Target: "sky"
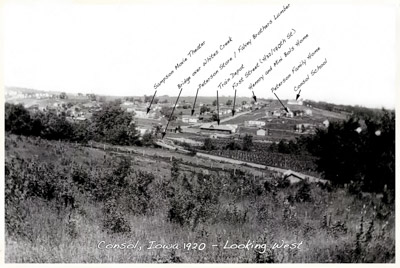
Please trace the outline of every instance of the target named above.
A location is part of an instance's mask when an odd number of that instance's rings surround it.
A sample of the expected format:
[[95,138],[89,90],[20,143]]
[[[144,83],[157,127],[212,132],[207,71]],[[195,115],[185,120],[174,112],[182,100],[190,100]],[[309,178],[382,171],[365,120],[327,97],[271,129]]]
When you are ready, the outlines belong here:
[[[72,1],[56,2],[38,1],[31,5],[26,2],[7,2],[3,8],[4,74],[5,85],[71,93],[90,93],[121,96],[154,95],[155,85],[174,69],[173,74],[157,88],[157,95],[177,96],[180,91],[179,85],[189,76],[191,81],[182,86],[181,96],[194,96],[198,88],[200,96],[215,96],[218,89],[220,95],[234,95],[233,83],[238,83],[242,76],[244,81],[236,87],[238,96],[252,96],[252,90],[257,97],[275,98],[274,92],[280,99],[294,99],[297,93],[294,87],[309,77],[301,87],[301,98],[335,103],[390,108],[395,108],[396,41],[395,30],[396,17],[395,7],[390,4],[365,4],[361,5],[326,2],[322,3],[312,2],[247,2],[235,1],[218,4],[206,4],[177,2],[166,4],[117,2],[113,4],[90,5]],[[266,61],[260,64],[247,79],[245,73],[253,68],[260,59],[279,43],[283,38],[286,42]],[[270,24],[255,40],[252,36],[271,20]],[[191,58],[187,53],[203,42],[205,43]],[[217,74],[205,85],[199,88],[199,84],[211,76],[217,69]],[[203,67],[204,60],[217,50],[218,54]],[[275,91],[270,90],[290,74],[291,76]],[[187,59],[181,67],[175,70],[174,66],[186,57]],[[238,48],[250,39],[252,43],[243,50]],[[326,61],[325,65],[314,75],[310,73]],[[230,77],[243,64],[243,68],[235,78]],[[275,16],[289,4],[288,8],[275,21]],[[306,63],[293,73],[293,67],[298,66],[305,59]],[[320,48],[311,59],[306,59],[310,52],[314,51]],[[251,90],[248,86],[264,75]],[[299,47],[294,43],[307,35]],[[229,82],[219,89],[218,85],[229,78]],[[233,40],[221,50],[221,45],[229,40]],[[227,66],[220,70],[220,64],[227,61]],[[274,67],[274,62],[281,57],[282,61]],[[291,39],[286,38],[289,32],[294,33]],[[192,73],[201,66],[197,75]],[[293,45],[294,50],[285,56]],[[273,69],[266,75],[270,65]]]

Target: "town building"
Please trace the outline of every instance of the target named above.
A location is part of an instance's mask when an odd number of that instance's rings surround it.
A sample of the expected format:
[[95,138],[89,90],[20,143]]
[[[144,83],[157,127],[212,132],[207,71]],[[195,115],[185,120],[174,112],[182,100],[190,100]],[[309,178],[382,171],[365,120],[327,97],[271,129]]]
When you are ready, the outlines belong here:
[[207,123],[200,126],[200,129],[204,131],[211,132],[218,132],[223,133],[232,134],[236,132],[238,126],[236,125],[218,125],[218,124],[214,122],[212,123]]
[[294,100],[288,100],[287,104],[290,105],[303,105],[303,101],[301,100],[296,100],[298,101]]
[[266,125],[265,121],[251,120],[247,121],[245,121],[245,127],[260,127],[260,128],[265,126]]
[[194,116],[186,115],[182,115],[182,122],[185,123],[193,124],[198,123],[198,118]]
[[258,129],[256,133],[257,135],[258,136],[265,136],[266,135],[266,131],[263,129],[259,129],[259,131]]

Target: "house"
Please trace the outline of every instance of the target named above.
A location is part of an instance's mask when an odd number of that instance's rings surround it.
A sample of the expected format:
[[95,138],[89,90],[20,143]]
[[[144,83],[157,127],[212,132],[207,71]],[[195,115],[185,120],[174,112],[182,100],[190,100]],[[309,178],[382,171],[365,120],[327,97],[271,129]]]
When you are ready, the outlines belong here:
[[296,132],[301,133],[308,132],[315,127],[313,126],[315,125],[308,123],[303,123],[301,124],[296,124]]
[[293,112],[289,110],[290,111],[286,113],[286,117],[293,118],[294,116]]
[[87,120],[87,118],[83,117],[75,117],[74,120],[79,121],[83,121]]
[[294,100],[288,100],[287,104],[290,105],[303,105],[303,101],[301,100],[296,100],[298,101]]
[[289,180],[291,184],[297,183],[301,181],[306,180],[306,176],[302,174],[295,172],[291,170],[287,170],[287,171],[283,173],[283,178]]
[[306,115],[312,116],[312,110],[310,109],[306,109],[305,112]]
[[238,125],[218,125],[218,124],[214,122],[212,123],[207,123],[200,126],[201,131],[202,130],[205,130],[211,132],[215,132],[226,133],[231,134],[236,132],[237,126]]
[[194,116],[186,115],[182,115],[182,122],[185,123],[194,124],[198,122],[198,118]]
[[143,110],[133,109],[128,108],[127,111],[132,112],[134,113],[134,117],[139,118],[155,118],[156,114],[155,112],[151,112],[147,113],[147,110]]
[[257,132],[257,136],[265,136],[266,135],[266,131],[264,129],[261,129],[257,130],[256,134]]
[[229,134],[213,133],[208,136],[213,139],[224,138],[229,138],[230,136]]
[[245,126],[248,127],[260,127],[260,128],[265,126],[266,125],[265,121],[249,120],[250,121],[245,121]]
[[296,110],[294,111],[293,112],[293,113],[295,117],[300,116],[300,117],[304,116],[304,112],[301,110]]
[[141,136],[145,135],[144,134],[152,132],[151,131],[151,129],[147,128],[138,128],[139,134]]
[[233,111],[230,109],[222,108],[221,110],[220,108],[219,115],[224,115],[229,114]]

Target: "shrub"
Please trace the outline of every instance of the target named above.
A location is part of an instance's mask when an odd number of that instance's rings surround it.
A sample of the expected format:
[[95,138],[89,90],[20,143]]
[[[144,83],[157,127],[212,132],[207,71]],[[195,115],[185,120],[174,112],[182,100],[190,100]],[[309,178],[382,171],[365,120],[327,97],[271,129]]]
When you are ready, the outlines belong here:
[[302,181],[299,183],[300,185],[294,199],[298,202],[308,202],[312,201],[312,197],[311,192],[310,183],[306,181]]
[[208,175],[199,174],[191,180],[184,174],[180,174],[179,166],[178,166],[177,161],[174,161],[171,170],[171,179],[165,188],[167,197],[169,201],[168,220],[183,225],[189,224],[192,228],[196,228],[199,223],[207,221],[216,213],[219,200],[219,196],[220,188],[218,184],[214,184],[214,179],[212,176]]
[[125,218],[123,214],[120,210],[117,204],[116,199],[112,198],[108,200],[107,200],[104,205],[103,210],[104,215],[103,224],[104,229],[109,233],[124,233],[132,231],[128,222]]

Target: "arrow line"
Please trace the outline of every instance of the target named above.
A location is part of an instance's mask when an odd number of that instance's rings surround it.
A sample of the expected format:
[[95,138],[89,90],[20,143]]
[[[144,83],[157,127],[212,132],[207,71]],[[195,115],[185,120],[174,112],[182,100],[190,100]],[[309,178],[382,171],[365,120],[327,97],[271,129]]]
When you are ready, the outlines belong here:
[[193,116],[195,109],[196,102],[199,90],[199,87],[197,90],[195,99],[193,105],[191,113],[191,116]]
[[301,89],[298,94],[296,96],[296,102],[300,96],[301,92]]
[[150,113],[149,112],[154,99],[157,92],[157,90],[156,90],[153,96],[149,106],[147,109],[147,113],[146,114]]
[[235,94],[234,99],[232,112],[232,116],[234,116],[235,112],[235,106],[236,98],[236,94],[237,90],[235,88]]
[[252,91],[253,95],[253,98],[255,102],[257,102],[257,98],[254,93],[254,91]]
[[286,106],[285,108],[285,106],[278,97],[274,91],[274,94],[278,100],[284,108],[286,112],[290,112],[289,111],[287,108]]
[[217,91],[217,118],[218,126],[220,124],[219,109],[219,103],[218,90]]
[[168,128],[169,122],[170,122],[176,106],[180,97],[182,90],[182,89],[181,87],[179,94],[177,98],[174,106],[169,118],[166,126],[163,133],[162,132],[162,137],[163,139],[166,134],[166,132]]

